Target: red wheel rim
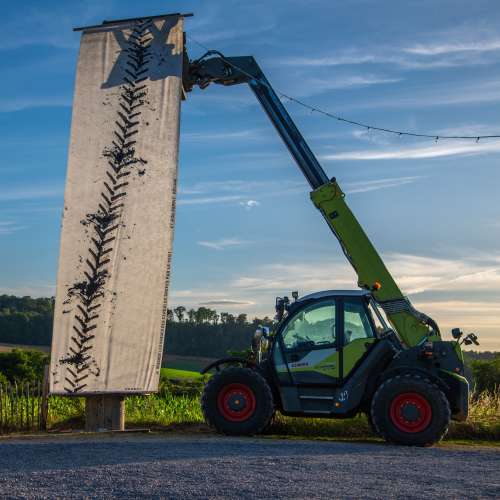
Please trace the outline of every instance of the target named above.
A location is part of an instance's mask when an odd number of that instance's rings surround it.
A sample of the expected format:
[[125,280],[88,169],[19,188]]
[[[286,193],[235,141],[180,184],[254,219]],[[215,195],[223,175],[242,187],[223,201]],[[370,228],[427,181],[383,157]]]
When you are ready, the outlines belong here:
[[217,400],[218,409],[221,415],[227,420],[234,422],[241,422],[246,420],[252,416],[255,411],[256,405],[256,399],[252,390],[246,385],[237,383],[233,383],[226,386],[220,391]]
[[408,433],[417,433],[422,431],[427,428],[431,421],[432,417],[432,409],[427,399],[418,393],[407,392],[398,395],[393,400],[390,407],[390,416],[393,423],[398,430]]

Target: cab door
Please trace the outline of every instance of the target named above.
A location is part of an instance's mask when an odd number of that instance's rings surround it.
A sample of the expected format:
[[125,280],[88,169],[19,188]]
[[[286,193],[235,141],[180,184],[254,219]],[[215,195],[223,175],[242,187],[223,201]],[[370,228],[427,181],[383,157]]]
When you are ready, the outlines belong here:
[[373,346],[376,339],[374,322],[369,313],[367,307],[364,297],[346,297],[343,299],[342,316],[343,331],[342,334],[343,339],[342,346],[342,379],[348,378],[354,372],[356,367],[366,355]]
[[337,334],[339,330],[337,308],[337,301],[329,299],[310,304],[297,311],[287,322],[281,333],[281,344],[282,364],[276,366],[277,371],[286,370],[291,377],[294,385],[328,385],[337,384],[340,379],[339,355]]

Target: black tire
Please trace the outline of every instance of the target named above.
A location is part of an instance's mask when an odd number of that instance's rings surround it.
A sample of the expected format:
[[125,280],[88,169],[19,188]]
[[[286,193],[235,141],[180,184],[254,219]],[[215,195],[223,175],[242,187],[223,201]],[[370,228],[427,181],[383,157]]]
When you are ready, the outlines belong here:
[[377,433],[387,441],[398,444],[416,446],[429,446],[441,440],[447,432],[451,415],[449,404],[446,397],[439,387],[428,379],[415,374],[397,375],[387,380],[380,385],[373,397],[371,407],[371,419]]
[[249,435],[261,433],[268,425],[274,412],[274,404],[271,390],[265,379],[257,372],[248,368],[236,367],[229,367],[213,375],[206,385],[202,395],[201,404],[203,413],[207,424],[215,428],[218,432],[229,435]]

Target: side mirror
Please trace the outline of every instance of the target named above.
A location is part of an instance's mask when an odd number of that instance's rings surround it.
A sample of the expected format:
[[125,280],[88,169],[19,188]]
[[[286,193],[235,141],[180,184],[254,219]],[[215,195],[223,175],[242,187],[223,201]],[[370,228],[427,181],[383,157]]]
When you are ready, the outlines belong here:
[[281,320],[284,314],[285,308],[285,302],[283,298],[277,296],[276,301],[275,309],[276,311],[276,315],[275,317],[277,321]]
[[463,335],[463,332],[458,328],[453,328],[451,331],[453,338],[457,340]]
[[472,333],[470,333],[464,338],[463,343],[466,345],[470,345],[475,344],[473,345],[479,346],[478,338],[476,334]]
[[265,326],[263,326],[261,327],[262,335],[265,339],[269,339],[270,335],[270,328]]
[[295,302],[296,300],[297,302],[299,295],[298,291],[292,291],[292,296]]

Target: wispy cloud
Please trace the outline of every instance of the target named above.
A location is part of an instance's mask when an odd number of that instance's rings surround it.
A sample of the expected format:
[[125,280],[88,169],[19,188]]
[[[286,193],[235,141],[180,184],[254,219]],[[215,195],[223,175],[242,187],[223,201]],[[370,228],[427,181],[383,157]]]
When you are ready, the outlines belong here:
[[70,10],[63,4],[52,6],[48,9],[45,5],[37,3],[31,7],[25,6],[22,17],[18,15],[11,19],[3,19],[3,41],[0,47],[0,51],[5,50],[10,50],[29,45],[45,45],[65,49],[77,49],[79,42],[79,34],[73,33],[72,28],[80,25],[94,24],[104,17],[108,17],[113,13],[114,1],[104,2],[97,0],[87,0],[83,2],[75,3]]
[[42,186],[38,187],[30,186],[25,187],[16,187],[10,188],[4,187],[0,188],[0,202],[5,201],[13,201],[35,199],[59,197],[63,195],[63,188],[58,186]]
[[466,143],[441,141],[431,146],[407,147],[402,147],[394,149],[386,149],[360,150],[343,152],[332,154],[322,155],[321,159],[326,161],[335,160],[408,160],[434,158],[457,156],[472,156],[477,155],[492,154],[500,152],[500,141],[491,142],[483,141],[479,143],[471,142]]
[[346,187],[346,193],[351,194],[362,193],[395,187],[399,187],[403,185],[411,184],[422,178],[421,176],[407,176],[403,177],[390,178],[362,181],[352,182],[348,182],[343,185]]
[[0,221],[0,236],[10,235],[11,234],[15,232],[20,230],[25,229],[25,226],[21,226],[16,223],[17,222],[11,221]]
[[251,242],[243,240],[236,238],[227,238],[211,241],[198,241],[197,244],[201,246],[220,251],[232,247],[240,246],[249,244]]
[[241,201],[245,197],[236,195],[229,195],[227,196],[215,196],[207,197],[185,198],[180,198],[177,203],[179,205],[198,205],[211,204],[232,203]]
[[404,48],[402,50],[407,53],[427,56],[432,56],[460,52],[487,52],[500,50],[500,38],[494,38],[492,39],[485,39],[476,41],[460,42],[453,42],[423,43]]
[[263,133],[263,129],[248,129],[250,130],[232,131],[200,132],[192,132],[184,133],[181,137],[181,141],[193,142],[216,141],[222,140],[224,141],[234,139],[238,139],[253,140],[257,139],[261,140],[266,137]]
[[303,191],[305,188],[305,182],[285,181],[280,182],[278,190],[275,181],[255,181],[233,180],[227,180],[225,181],[213,181],[201,182],[186,186],[179,189],[180,198],[178,204],[183,205],[220,204],[233,204],[242,206],[248,209],[256,208],[260,203],[259,201],[248,197],[258,193],[259,197],[281,196],[288,195]]
[[54,296],[55,292],[55,284],[42,284],[33,283],[11,287],[7,286],[0,286],[0,294],[14,295],[19,296],[44,297],[49,297]]
[[68,96],[42,96],[40,97],[28,97],[8,99],[0,100],[0,113],[5,113],[19,111],[34,108],[57,107],[70,107],[72,104],[72,99]]
[[192,38],[199,42],[206,44],[223,41],[228,41],[236,39],[240,40],[247,37],[254,37],[257,35],[262,35],[271,32],[275,27],[274,23],[267,23],[269,24],[255,25],[246,28],[240,27],[235,27],[227,29],[215,29],[212,27],[209,31],[203,32],[200,30],[193,34]]
[[388,84],[400,82],[404,79],[400,78],[397,78],[374,75],[365,75],[352,75],[335,78],[329,76],[325,78],[317,78],[301,79],[301,85],[304,89],[301,93],[301,95],[311,95],[316,93],[325,91],[366,87],[376,85]]
[[213,300],[204,302],[200,302],[200,305],[209,306],[247,306],[252,305],[255,303],[251,301],[237,300],[226,299],[224,300]]

